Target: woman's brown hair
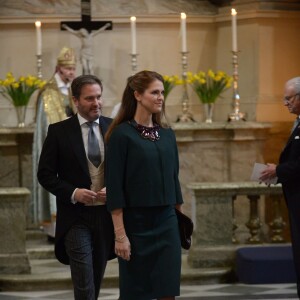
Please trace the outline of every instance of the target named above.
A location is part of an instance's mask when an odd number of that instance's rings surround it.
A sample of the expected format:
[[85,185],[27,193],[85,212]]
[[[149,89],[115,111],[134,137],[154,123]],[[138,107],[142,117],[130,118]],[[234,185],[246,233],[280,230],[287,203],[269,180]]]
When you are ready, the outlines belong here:
[[[134,95],[134,91],[136,91],[140,94],[143,94],[145,91],[153,81],[158,80],[164,82],[162,75],[156,72],[152,71],[141,71],[128,78],[126,87],[123,93],[121,105],[118,113],[112,122],[106,133],[105,139],[107,143],[115,127],[124,122],[129,121],[133,119],[136,111],[137,105],[137,101]],[[160,113],[156,113],[152,115],[152,122],[162,126],[162,119],[165,115],[165,104],[163,101],[163,106]]]

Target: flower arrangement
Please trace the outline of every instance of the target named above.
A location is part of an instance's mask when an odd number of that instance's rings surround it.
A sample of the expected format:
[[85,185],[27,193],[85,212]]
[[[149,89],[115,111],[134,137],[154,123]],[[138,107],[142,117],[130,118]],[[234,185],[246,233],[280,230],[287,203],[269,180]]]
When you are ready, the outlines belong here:
[[22,106],[26,106],[29,102],[30,98],[36,89],[40,89],[47,83],[34,76],[30,75],[25,76],[21,76],[16,80],[12,73],[8,72],[4,80],[0,79],[0,91],[7,99],[11,101],[13,105],[17,107]]
[[164,99],[166,100],[167,97],[171,91],[176,85],[180,85],[183,84],[183,80],[181,79],[176,75],[168,76],[170,75],[165,75],[163,76],[164,82]]
[[192,72],[187,72],[187,83],[190,84],[202,103],[214,103],[219,96],[223,92],[231,86],[233,78],[222,71],[214,72],[210,69],[206,73],[202,71],[195,74],[191,73]]

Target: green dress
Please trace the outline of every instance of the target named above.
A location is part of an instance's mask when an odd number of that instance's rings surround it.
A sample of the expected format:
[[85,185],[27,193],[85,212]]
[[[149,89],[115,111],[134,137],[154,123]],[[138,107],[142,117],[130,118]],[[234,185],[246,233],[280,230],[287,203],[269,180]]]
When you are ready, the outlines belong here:
[[174,206],[183,202],[178,177],[179,164],[177,147],[174,132],[169,128],[159,128],[160,140],[153,141],[143,138],[137,130],[127,121],[115,128],[109,140],[106,158],[106,172],[107,206],[110,211],[119,208],[123,208],[123,214],[125,230],[131,244],[131,257],[130,261],[119,259],[120,285],[120,299],[125,300],[146,300],[179,295],[180,291],[181,249],[177,221]]

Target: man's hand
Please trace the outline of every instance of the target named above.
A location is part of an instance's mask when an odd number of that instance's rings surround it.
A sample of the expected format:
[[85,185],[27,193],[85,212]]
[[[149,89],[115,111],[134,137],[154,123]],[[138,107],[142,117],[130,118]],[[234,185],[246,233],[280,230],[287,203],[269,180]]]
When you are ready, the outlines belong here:
[[267,166],[261,173],[261,175],[259,179],[263,182],[267,182],[272,179],[276,177],[277,176],[276,173],[276,165],[274,164],[267,164]]
[[98,197],[96,192],[86,189],[77,189],[75,193],[74,198],[76,201],[85,204],[93,204],[96,200],[97,202],[97,197]]
[[103,188],[99,191],[97,193],[97,200],[104,203],[106,202],[106,187]]

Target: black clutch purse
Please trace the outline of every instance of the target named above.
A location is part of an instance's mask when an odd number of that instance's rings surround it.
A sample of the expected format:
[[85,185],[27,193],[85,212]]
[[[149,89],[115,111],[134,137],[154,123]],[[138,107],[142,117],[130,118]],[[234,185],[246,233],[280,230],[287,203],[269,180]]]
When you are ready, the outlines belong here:
[[179,210],[175,209],[178,221],[179,231],[180,235],[181,243],[182,248],[187,250],[190,248],[191,244],[191,238],[193,231],[194,226],[192,220],[187,216],[181,212]]

